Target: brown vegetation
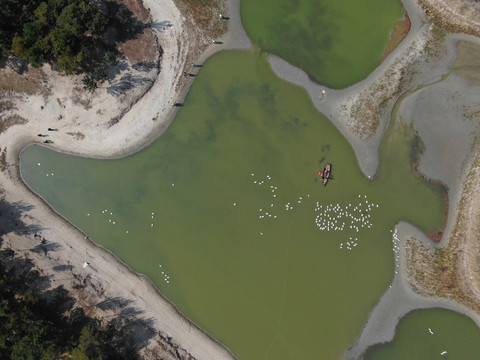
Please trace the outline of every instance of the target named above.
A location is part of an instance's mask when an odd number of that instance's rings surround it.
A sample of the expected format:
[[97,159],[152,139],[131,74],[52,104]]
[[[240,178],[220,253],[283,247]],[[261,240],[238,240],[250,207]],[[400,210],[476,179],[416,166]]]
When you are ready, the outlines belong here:
[[143,2],[140,0],[124,0],[119,2],[122,3],[134,14],[137,19],[143,23],[147,23],[150,19],[150,15],[147,9],[143,6]]
[[440,229],[433,229],[427,233],[428,237],[433,241],[436,243],[440,242],[443,236],[445,229],[447,221],[448,216],[449,204],[449,199],[448,192],[443,190],[442,195],[445,201],[444,214],[442,219],[442,223]]
[[349,123],[354,132],[363,140],[367,140],[375,134],[380,124],[380,120],[385,113],[388,107],[404,87],[403,78],[403,69],[388,71],[381,76],[379,80],[374,83],[369,87],[359,93],[358,100],[353,103],[349,110],[349,117],[355,120]]
[[31,69],[25,75],[18,73],[7,67],[0,70],[0,94],[4,92],[12,92],[20,94],[32,95],[41,93],[48,97],[50,90],[44,85],[47,81],[45,73],[40,69]]
[[16,114],[12,114],[10,115],[4,116],[0,116],[0,133],[4,132],[5,131],[10,127],[19,124],[25,124],[29,121]]
[[44,72],[40,69],[33,69],[24,75],[20,74],[9,68],[2,68],[0,72],[0,133],[2,133],[12,126],[18,124],[24,124],[28,122],[27,120],[13,113],[17,108],[13,100],[16,96],[27,95],[41,94],[45,97],[50,94],[50,88],[45,85],[46,79]]
[[429,18],[438,26],[443,28],[451,32],[459,32],[473,35],[480,36],[480,5],[478,2],[470,0],[419,0],[419,2]]
[[480,285],[479,280],[480,260],[478,256],[480,245],[478,241],[480,234],[479,220],[480,216],[480,203],[478,199],[480,192],[480,155],[477,156],[466,181],[458,210],[458,215],[453,234],[445,248],[438,248],[433,252],[414,239],[407,240],[406,254],[407,268],[413,289],[420,294],[448,298],[463,304],[480,313]]
[[145,62],[153,62],[156,60],[156,56],[159,49],[156,39],[154,35],[150,29],[144,29],[143,33],[139,34],[136,38],[127,40],[127,41],[118,44],[117,47],[118,51],[122,53],[125,57],[131,64],[135,64]]
[[427,63],[431,64],[439,59],[443,48],[442,45],[445,39],[446,31],[435,26],[431,30],[429,35],[424,44],[422,52],[418,54],[414,43],[400,56],[394,60],[387,71],[378,77],[378,79],[368,87],[357,94],[351,97],[351,105],[342,105],[340,109],[349,120],[349,127],[363,140],[367,140],[375,134],[380,124],[381,119],[388,114],[397,100],[399,95],[409,90],[412,86],[414,75],[418,73],[417,67]]
[[210,38],[217,38],[226,32],[227,28],[227,21],[220,18],[220,14],[225,14],[225,3],[221,0],[174,0],[175,3],[178,8],[186,18],[193,25],[194,23],[194,29],[188,29],[201,32]]
[[[157,53],[160,49],[160,47],[155,36],[149,28],[144,28],[142,33],[139,33],[137,37],[118,44],[117,47],[118,51],[122,53],[128,61],[132,64],[143,62],[154,62],[156,59]],[[146,24],[151,20],[148,10],[143,6],[143,2],[140,0],[126,0],[123,2],[139,21]]]
[[407,13],[405,12],[404,18],[395,22],[390,37],[390,39],[386,47],[382,56],[382,60],[386,58],[401,42],[407,35],[409,31],[411,26],[411,22],[409,17]]
[[[219,16],[226,13],[225,3],[221,0],[174,0],[177,7],[185,17],[185,24],[186,32],[191,40],[198,45],[190,51],[187,57],[186,67],[182,70],[188,72],[192,69],[189,67],[191,63],[197,61],[198,58],[211,43],[212,39],[220,39],[222,35],[227,32],[228,22]],[[179,86],[183,86],[187,80],[186,78],[179,82]]]

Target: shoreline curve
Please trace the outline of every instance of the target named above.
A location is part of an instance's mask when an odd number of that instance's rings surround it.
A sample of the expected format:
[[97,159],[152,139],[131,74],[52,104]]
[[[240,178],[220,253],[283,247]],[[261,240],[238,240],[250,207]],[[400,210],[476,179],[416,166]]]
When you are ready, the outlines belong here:
[[[50,207],[46,201],[27,186],[22,177],[19,157],[24,148],[40,142],[36,134],[46,128],[48,122],[40,119],[39,123],[13,126],[0,136],[4,140],[2,147],[8,149],[6,171],[0,173],[5,200],[12,203],[27,204],[32,208],[21,217],[25,224],[39,226],[42,239],[60,245],[52,259],[38,258],[32,260],[40,269],[44,263],[58,262],[67,261],[72,265],[72,274],[78,273],[103,291],[95,293],[92,288],[87,300],[98,303],[103,299],[121,297],[130,301],[133,306],[141,310],[140,318],[152,320],[157,334],[170,340],[186,354],[197,359],[236,359],[232,352],[180,312],[145,275],[137,273],[110,251],[92,241],[78,228]],[[172,0],[163,0],[160,4],[152,0],[143,0],[154,20],[174,19],[170,38],[157,32],[156,37],[162,36],[166,43],[162,43],[164,52],[160,62],[161,69],[151,87],[125,113],[119,122],[95,134],[95,129],[83,129],[87,134],[88,141],[75,144],[67,134],[56,133],[54,145],[49,147],[53,150],[78,156],[102,159],[111,159],[129,156],[142,150],[160,137],[173,121],[179,108],[170,106],[173,101],[183,100],[187,95],[194,80],[182,83],[181,69],[186,65],[188,50],[199,45],[189,41],[183,25],[185,20]],[[251,49],[251,43],[243,28],[240,17],[240,0],[225,0],[229,18],[228,29],[221,40],[223,44],[210,44],[201,54],[197,61],[203,62],[217,52],[229,49]],[[8,246],[25,256],[34,257],[27,249],[29,235],[18,236],[9,233],[5,237],[3,246]],[[68,283],[55,280],[56,285],[63,285],[68,288]],[[88,262],[88,268],[81,270],[83,262]],[[146,124],[151,113],[153,121]],[[135,132],[133,140],[129,129]],[[138,108],[145,110],[139,113]]]

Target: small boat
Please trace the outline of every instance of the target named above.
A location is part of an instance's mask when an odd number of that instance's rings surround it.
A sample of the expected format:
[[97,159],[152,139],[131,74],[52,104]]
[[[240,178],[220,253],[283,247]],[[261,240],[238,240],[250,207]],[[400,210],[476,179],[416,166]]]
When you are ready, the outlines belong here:
[[322,177],[323,181],[322,182],[325,187],[328,181],[331,177],[331,171],[332,165],[330,164],[326,164],[325,168],[324,168]]

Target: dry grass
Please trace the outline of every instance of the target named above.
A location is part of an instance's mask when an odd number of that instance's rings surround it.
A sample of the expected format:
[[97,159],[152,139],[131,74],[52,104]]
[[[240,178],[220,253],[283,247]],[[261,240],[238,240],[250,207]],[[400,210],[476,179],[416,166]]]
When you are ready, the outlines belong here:
[[361,139],[366,140],[375,134],[380,124],[380,120],[386,111],[388,107],[404,87],[402,82],[403,76],[403,69],[397,71],[392,70],[385,73],[374,83],[369,87],[358,94],[358,99],[351,105],[348,115],[351,120],[350,125],[352,129]]
[[[174,0],[175,4],[185,18],[185,24],[186,32],[192,45],[188,53],[184,69],[181,71],[190,72],[191,70],[190,64],[197,61],[198,58],[211,43],[211,39],[221,40],[221,36],[225,34],[228,28],[228,20],[220,18],[220,15],[226,13],[226,9],[224,0]],[[177,89],[182,88],[187,82],[189,78],[185,77],[177,83]]]
[[211,39],[215,39],[221,37],[227,30],[228,21],[221,19],[219,15],[225,14],[225,3],[221,0],[174,0],[176,5],[185,17],[191,21],[195,28],[196,28],[206,36]]
[[0,114],[11,110],[15,110],[16,108],[13,102],[9,99],[3,99],[5,100],[0,100]]
[[[117,44],[117,48],[131,64],[135,64],[143,62],[153,62],[158,59],[158,55],[160,54],[160,47],[155,36],[150,29],[144,27],[143,33],[139,33],[137,37]],[[151,19],[150,15],[147,9],[143,6],[143,2],[140,0],[124,0],[123,2],[134,15],[137,20],[146,25]]]
[[138,35],[135,39],[131,39],[124,42],[118,44],[117,47],[118,51],[122,53],[131,64],[135,64],[143,62],[154,62],[157,58],[157,56],[159,49],[156,39],[154,35],[150,29],[144,29],[142,34],[138,34]]
[[24,74],[20,74],[9,68],[6,67],[0,70],[0,133],[2,133],[12,126],[19,124],[24,124],[28,122],[25,118],[13,113],[17,108],[14,101],[20,95],[41,95],[45,98],[51,95],[51,89],[47,84],[46,74],[40,69],[31,69]]
[[480,171],[480,155],[477,155],[464,186],[462,198],[459,205],[458,214],[454,232],[446,248],[438,248],[433,253],[415,239],[408,239],[406,255],[407,267],[412,286],[415,291],[423,295],[437,296],[451,299],[463,304],[480,313],[480,288],[479,280],[480,260],[477,254],[480,247],[478,241],[480,237],[480,206],[478,202],[480,183],[478,179]]
[[150,17],[150,15],[147,9],[143,6],[143,2],[140,0],[124,0],[119,2],[122,3],[134,14],[137,19],[143,23],[145,23],[149,21]]
[[5,92],[9,92],[22,93],[28,95],[42,94],[46,97],[50,95],[50,91],[49,87],[45,85],[47,82],[47,78],[44,72],[40,69],[30,68],[28,72],[24,74],[19,74],[9,68],[0,69],[0,91]]
[[2,133],[8,129],[10,127],[16,125],[25,124],[29,121],[16,114],[11,114],[13,115],[9,115],[2,117],[0,117],[0,133]]

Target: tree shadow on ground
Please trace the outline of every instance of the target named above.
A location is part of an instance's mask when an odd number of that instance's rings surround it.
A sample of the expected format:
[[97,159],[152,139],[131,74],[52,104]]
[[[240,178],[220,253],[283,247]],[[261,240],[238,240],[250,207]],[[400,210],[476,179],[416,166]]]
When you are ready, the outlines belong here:
[[0,251],[0,267],[7,272],[16,278],[22,280],[17,282],[15,290],[22,294],[24,294],[29,291],[44,291],[51,286],[51,277],[45,275],[41,276],[39,272],[35,270],[33,262],[29,259],[21,257],[16,257],[14,251],[10,249],[5,249]]
[[153,68],[157,67],[156,66],[154,62],[142,62],[134,64],[133,63],[132,68],[135,70],[141,72],[150,72]]
[[74,268],[73,267],[72,265],[57,265],[52,268],[53,271],[60,272],[70,271]]
[[141,319],[141,318],[118,316],[110,321],[108,327],[119,329],[120,334],[121,336],[113,341],[114,345],[121,354],[129,355],[128,354],[136,353],[147,346],[150,340],[154,338],[157,334],[153,326],[154,324],[153,319]]
[[129,305],[131,305],[133,301],[122,297],[115,297],[113,298],[108,298],[96,305],[100,310],[112,310],[117,313],[109,323],[108,328],[120,330],[121,337],[120,335],[121,342],[117,342],[115,345],[120,351],[118,352],[127,354],[130,351],[137,352],[148,345],[149,341],[157,335],[156,331],[153,326],[154,322],[153,319],[143,319],[139,317],[144,311]]
[[62,248],[58,243],[47,243],[47,241],[43,239],[41,244],[37,245],[31,249],[29,250],[31,251],[38,254],[42,253],[46,256],[50,251],[56,251]]
[[148,27],[156,31],[162,32],[160,31],[165,31],[172,27],[173,25],[170,21],[166,20],[168,21],[156,22],[152,22],[147,24],[147,28]]
[[107,93],[111,95],[116,96],[123,94],[123,93],[147,82],[151,82],[152,79],[134,75],[130,74],[126,74],[119,79],[112,82],[112,83],[107,89]]
[[24,235],[33,234],[40,231],[42,228],[37,225],[28,225],[22,220],[22,216],[27,212],[35,208],[31,205],[28,205],[22,202],[9,203],[2,197],[0,200],[0,236],[7,234],[12,232],[18,235]]
[[129,300],[122,297],[115,297],[113,298],[108,298],[101,302],[96,305],[98,308],[104,311],[109,310],[117,310],[125,307],[132,303],[132,300]]
[[28,71],[28,61],[20,59],[14,56],[10,56],[6,57],[0,57],[0,68],[5,68],[7,67],[14,70],[17,73],[21,75]]
[[75,300],[70,296],[68,291],[61,285],[53,289],[43,292],[41,296],[46,302],[48,305],[52,306],[60,312],[63,313],[72,309],[75,304]]

